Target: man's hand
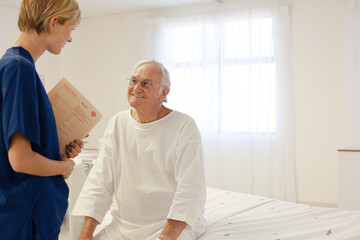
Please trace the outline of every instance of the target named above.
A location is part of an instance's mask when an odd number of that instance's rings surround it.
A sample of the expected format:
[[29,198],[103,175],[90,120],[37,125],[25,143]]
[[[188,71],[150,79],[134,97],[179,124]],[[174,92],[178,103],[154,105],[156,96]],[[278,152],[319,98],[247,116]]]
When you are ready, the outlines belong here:
[[82,230],[78,239],[79,240],[93,240],[93,234],[95,230],[96,227],[99,223],[96,219],[86,216],[85,219],[82,229]]
[[180,235],[183,231],[187,225],[186,222],[174,220],[173,219],[169,219],[168,218],[167,223],[163,229],[158,239],[165,240],[176,240]]
[[78,240],[93,240],[93,236],[83,235],[85,234],[80,234],[80,237],[79,235]]
[[67,157],[69,158],[73,158],[77,156],[81,151],[81,147],[82,149],[84,145],[83,141],[79,140],[80,139],[76,139],[74,140],[65,146],[66,147],[65,152]]

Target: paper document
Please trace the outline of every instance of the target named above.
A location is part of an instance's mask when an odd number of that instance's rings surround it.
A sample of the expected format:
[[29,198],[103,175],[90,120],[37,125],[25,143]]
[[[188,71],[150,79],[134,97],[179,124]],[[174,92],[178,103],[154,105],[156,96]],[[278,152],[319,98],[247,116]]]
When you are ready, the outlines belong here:
[[94,127],[102,118],[102,114],[66,79],[62,78],[48,94],[54,112],[58,134],[60,153],[65,153],[65,145],[74,140],[74,139],[78,139],[82,140]]

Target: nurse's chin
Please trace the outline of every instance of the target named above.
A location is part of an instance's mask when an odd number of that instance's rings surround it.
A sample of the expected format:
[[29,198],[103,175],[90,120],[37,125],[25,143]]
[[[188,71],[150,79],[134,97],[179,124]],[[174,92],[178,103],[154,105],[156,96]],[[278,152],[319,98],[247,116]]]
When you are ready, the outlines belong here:
[[52,54],[57,55],[59,55],[61,53],[63,48],[58,48],[60,49],[48,49],[46,50]]
[[51,54],[58,55],[62,52],[60,51],[47,51],[50,52]]

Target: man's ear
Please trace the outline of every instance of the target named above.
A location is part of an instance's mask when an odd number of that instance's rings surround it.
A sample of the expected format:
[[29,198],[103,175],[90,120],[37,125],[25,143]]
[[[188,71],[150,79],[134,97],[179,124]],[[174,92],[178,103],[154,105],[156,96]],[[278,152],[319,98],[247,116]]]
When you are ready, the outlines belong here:
[[163,88],[161,93],[162,97],[162,101],[164,101],[164,100],[169,93],[170,92],[170,88],[166,86],[166,87]]
[[54,16],[50,18],[50,22],[49,27],[50,30],[53,30],[55,26],[55,24],[58,20],[58,16]]

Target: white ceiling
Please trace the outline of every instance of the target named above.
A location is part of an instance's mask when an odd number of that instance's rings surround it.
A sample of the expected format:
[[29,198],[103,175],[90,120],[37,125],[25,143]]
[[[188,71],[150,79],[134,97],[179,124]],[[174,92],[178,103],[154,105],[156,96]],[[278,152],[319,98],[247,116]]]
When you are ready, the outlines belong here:
[[[222,2],[222,0],[77,0],[81,8],[83,17],[88,17],[101,16],[121,13],[139,11],[147,9],[153,9],[160,8],[181,6],[191,4],[210,2]],[[19,8],[21,0],[0,0],[0,5],[15,8]]]

